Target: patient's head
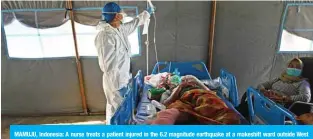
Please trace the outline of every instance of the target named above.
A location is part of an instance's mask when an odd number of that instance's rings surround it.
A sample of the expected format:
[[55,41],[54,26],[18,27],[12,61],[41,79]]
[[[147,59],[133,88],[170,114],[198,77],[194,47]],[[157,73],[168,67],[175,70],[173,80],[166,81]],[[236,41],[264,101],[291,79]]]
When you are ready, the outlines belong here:
[[294,76],[297,77],[301,75],[302,71],[303,65],[302,61],[298,58],[295,58],[291,60],[288,64],[287,70],[287,74],[290,76]]

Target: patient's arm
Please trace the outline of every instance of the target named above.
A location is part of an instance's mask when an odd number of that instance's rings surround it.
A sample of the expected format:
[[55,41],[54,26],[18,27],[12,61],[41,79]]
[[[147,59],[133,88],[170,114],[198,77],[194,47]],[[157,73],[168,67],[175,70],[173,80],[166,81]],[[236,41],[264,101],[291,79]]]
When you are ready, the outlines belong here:
[[[174,89],[173,90],[170,96],[170,98],[169,96],[166,100],[165,99],[163,104],[166,106],[167,106],[175,101],[181,97],[180,95],[180,91],[181,92],[183,88],[187,87],[191,87],[198,86],[196,82],[192,81],[188,82],[183,82],[178,86]],[[201,89],[203,88],[201,87],[200,87]]]
[[202,89],[204,89],[210,91],[210,89],[203,84],[199,79],[194,76],[190,75],[186,75],[188,76],[183,76],[182,78],[182,82],[190,82],[196,84],[198,86]]
[[257,89],[261,91],[263,93],[267,91],[268,90],[272,89],[272,85],[280,79],[276,78],[271,80],[270,80],[266,82],[262,83],[257,86]]
[[190,83],[182,82],[181,84],[174,89],[173,90],[173,91],[170,96],[170,98],[169,96],[166,100],[165,99],[163,104],[166,106],[167,106],[176,100],[179,99],[180,95],[179,97],[179,94],[184,87],[190,85],[192,85],[192,83]]
[[201,90],[202,89],[210,91],[210,89],[205,86],[202,82],[195,77],[191,75],[187,75],[182,77],[182,81],[180,85],[174,89],[173,90],[173,91],[170,97],[165,100],[163,104],[166,106],[167,106],[175,101],[181,97],[179,95],[183,88],[187,86],[199,86]]

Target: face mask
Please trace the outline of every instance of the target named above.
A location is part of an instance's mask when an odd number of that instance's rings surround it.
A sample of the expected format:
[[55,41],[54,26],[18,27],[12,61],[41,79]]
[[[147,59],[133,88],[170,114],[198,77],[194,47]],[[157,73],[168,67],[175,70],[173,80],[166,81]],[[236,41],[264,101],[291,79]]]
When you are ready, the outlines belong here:
[[297,77],[301,75],[302,70],[294,68],[287,68],[287,73],[289,76],[293,76]]

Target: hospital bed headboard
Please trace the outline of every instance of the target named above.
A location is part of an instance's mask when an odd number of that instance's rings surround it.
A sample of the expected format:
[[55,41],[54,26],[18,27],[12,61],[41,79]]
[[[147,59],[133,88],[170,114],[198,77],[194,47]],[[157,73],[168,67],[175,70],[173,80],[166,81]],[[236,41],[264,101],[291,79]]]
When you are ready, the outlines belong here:
[[236,80],[235,76],[226,70],[225,69],[221,69],[220,72],[220,78],[223,86],[227,88],[228,93],[227,95],[229,96],[226,96],[229,101],[236,107],[239,105],[238,92]]
[[[168,72],[173,73],[177,68],[181,76],[187,75],[191,75],[195,76],[199,79],[202,80],[207,79],[211,79],[210,73],[208,71],[205,64],[202,62],[158,62],[155,66],[152,72],[152,74],[155,74],[164,72]],[[158,71],[158,67],[159,69],[161,71]]]

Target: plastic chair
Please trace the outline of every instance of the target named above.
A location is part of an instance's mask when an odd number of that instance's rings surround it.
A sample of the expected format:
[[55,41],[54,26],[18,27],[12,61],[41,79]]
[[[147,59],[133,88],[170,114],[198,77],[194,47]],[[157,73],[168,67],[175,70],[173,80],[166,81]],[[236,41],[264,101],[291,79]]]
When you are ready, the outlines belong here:
[[294,102],[289,108],[289,110],[295,114],[295,115],[299,116],[306,113],[313,113],[313,93],[312,95],[313,87],[313,57],[303,57],[299,59],[301,59],[304,65],[302,73],[302,77],[307,78],[309,80],[311,92],[311,99],[309,103],[303,102]]
[[290,124],[296,125],[297,123],[296,118],[295,120],[295,115],[293,114],[288,110],[279,105],[262,95],[256,90],[251,87],[250,86],[247,90],[248,105],[249,111],[250,120],[251,124],[257,124],[276,125],[285,125],[285,121],[287,117],[288,118],[290,119],[292,123]]

